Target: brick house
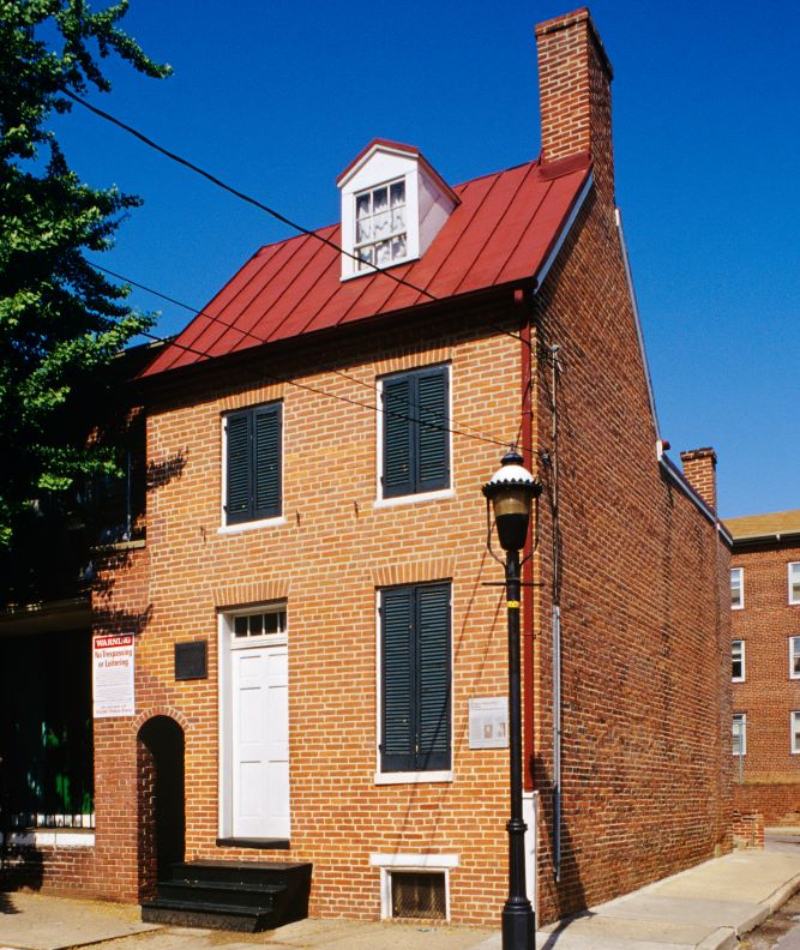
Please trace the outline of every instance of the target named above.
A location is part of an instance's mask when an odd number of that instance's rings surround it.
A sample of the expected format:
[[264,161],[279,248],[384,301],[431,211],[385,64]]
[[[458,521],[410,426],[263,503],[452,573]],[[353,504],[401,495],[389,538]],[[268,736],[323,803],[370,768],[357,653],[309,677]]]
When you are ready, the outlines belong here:
[[463,923],[496,922],[506,888],[507,751],[503,705],[507,690],[507,645],[500,570],[486,551],[486,512],[480,490],[510,442],[544,486],[528,546],[522,599],[525,779],[530,893],[546,922],[614,896],[731,847],[728,582],[729,548],[714,511],[666,455],[659,434],[614,189],[610,88],[612,69],[588,12],[583,9],[537,26],[543,151],[538,160],[451,187],[416,148],[376,139],[339,175],[342,223],[260,249],[146,371],[148,490],[146,547],[116,551],[103,568],[94,601],[95,634],[135,638],[135,713],[94,720],[97,842],[85,861],[84,888],[115,899],[146,900],[171,860],[232,862],[226,868],[312,864],[311,913],[322,916],[436,916]]
[[731,569],[732,665],[732,720],[735,805],[743,812],[760,812],[768,825],[795,825],[800,823],[800,511],[789,511],[728,519],[725,523],[733,538]]

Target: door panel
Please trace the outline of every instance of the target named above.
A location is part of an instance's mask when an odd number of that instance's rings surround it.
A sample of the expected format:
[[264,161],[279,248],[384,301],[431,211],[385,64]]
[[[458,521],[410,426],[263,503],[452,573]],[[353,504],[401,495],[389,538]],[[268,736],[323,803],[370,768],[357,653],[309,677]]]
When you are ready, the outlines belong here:
[[233,754],[233,835],[240,837],[273,837],[288,838],[290,829],[288,739],[288,650],[286,645],[232,650]]

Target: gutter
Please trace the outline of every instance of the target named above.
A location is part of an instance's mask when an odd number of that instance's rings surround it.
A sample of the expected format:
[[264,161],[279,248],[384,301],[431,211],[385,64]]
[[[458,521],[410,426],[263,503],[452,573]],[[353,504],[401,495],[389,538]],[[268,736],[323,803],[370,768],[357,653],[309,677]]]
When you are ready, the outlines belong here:
[[786,542],[794,540],[800,541],[800,530],[794,530],[782,532],[770,532],[759,534],[733,536],[733,545],[736,546],[750,543],[767,542]]

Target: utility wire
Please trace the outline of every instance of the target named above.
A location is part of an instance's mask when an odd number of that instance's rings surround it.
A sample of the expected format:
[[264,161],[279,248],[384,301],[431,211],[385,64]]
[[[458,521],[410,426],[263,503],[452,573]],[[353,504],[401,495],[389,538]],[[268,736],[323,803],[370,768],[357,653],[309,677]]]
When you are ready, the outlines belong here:
[[[268,205],[227,183],[198,165],[160,145],[135,128],[89,102],[66,88],[61,89],[64,94],[94,114],[130,134],[146,145],[173,161],[189,169],[223,190],[263,211],[282,223],[302,234],[315,239],[357,262],[371,267],[374,273],[384,276],[434,301],[442,299],[394,273],[359,257],[318,232],[299,224]],[[522,336],[507,330],[487,323],[492,329],[524,343]]]
[[[235,325],[222,320],[181,301],[96,263],[92,262],[90,266],[104,273],[182,308],[198,316],[205,316],[227,328],[233,329],[251,338],[260,344],[265,344],[269,341]],[[369,389],[376,393],[380,393],[380,387],[325,364],[313,363],[309,367],[316,371],[329,372]],[[175,341],[142,332],[156,342],[161,342],[203,356],[210,362],[221,357],[209,356],[208,350],[202,351]],[[463,428],[468,429],[484,438],[485,441],[504,446],[508,445],[508,441],[500,440],[472,426],[464,425]],[[390,413],[395,416],[426,425],[434,424],[413,419],[397,413]],[[447,417],[439,413],[430,413],[434,418],[438,418],[447,423]],[[439,427],[451,432],[457,431],[446,426]],[[280,381],[291,383],[287,378]],[[388,411],[375,407],[377,411]],[[339,398],[332,394],[328,394],[334,398]]]
[[[272,373],[266,372],[256,374],[260,380],[265,376],[269,379],[329,398],[408,422],[412,422],[424,427],[499,446],[506,448],[511,444],[506,440],[500,440],[490,436],[468,432],[458,428],[411,416],[321,389],[312,385]],[[139,334],[152,341],[175,347],[189,353],[200,356],[212,361],[221,357],[209,357],[207,352],[171,339],[160,336],[149,331],[141,330]],[[196,310],[188,305],[172,299],[140,284],[135,284],[143,289],[169,300],[199,315],[203,312]],[[103,271],[129,283],[135,283],[98,265],[92,264],[97,269]],[[377,391],[376,387],[364,384]]]

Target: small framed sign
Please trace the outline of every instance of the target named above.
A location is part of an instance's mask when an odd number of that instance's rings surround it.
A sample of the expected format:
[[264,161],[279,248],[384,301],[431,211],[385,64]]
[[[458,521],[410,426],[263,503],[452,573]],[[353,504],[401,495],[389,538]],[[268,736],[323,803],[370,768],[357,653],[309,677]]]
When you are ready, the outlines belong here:
[[508,697],[497,697],[491,698],[469,699],[469,749],[507,748],[509,740],[508,733]]
[[207,640],[175,643],[174,665],[176,681],[202,679],[207,678]]

